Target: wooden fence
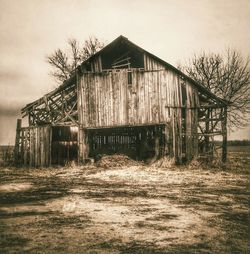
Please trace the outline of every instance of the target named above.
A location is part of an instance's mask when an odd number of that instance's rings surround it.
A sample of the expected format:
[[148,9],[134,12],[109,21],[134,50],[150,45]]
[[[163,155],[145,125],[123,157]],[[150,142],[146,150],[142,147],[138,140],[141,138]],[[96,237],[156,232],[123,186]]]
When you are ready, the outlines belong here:
[[20,128],[18,137],[16,141],[15,154],[16,165],[17,164],[24,166],[36,167],[45,166],[49,166],[51,163],[51,138],[52,130],[51,126],[45,126],[41,127],[36,127]]
[[74,126],[53,126],[50,125],[46,126],[33,127],[21,128],[17,129],[17,135],[15,151],[15,161],[17,165],[27,166],[32,167],[45,167],[53,165],[65,165],[73,160],[77,160],[77,144],[78,128]]

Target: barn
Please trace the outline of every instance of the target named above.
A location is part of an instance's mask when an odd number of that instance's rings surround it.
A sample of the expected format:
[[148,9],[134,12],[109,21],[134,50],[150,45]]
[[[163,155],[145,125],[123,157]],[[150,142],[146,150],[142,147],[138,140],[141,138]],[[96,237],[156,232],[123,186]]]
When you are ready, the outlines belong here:
[[35,167],[42,167],[54,165],[65,165],[73,161],[84,163],[91,158],[96,158],[103,154],[123,153],[137,160],[144,160],[149,159],[156,160],[165,156],[174,158],[177,164],[187,163],[198,157],[210,157],[214,155],[215,149],[213,142],[216,136],[223,136],[223,160],[226,160],[226,142],[227,132],[226,128],[227,106],[226,102],[217,97],[207,89],[193,80],[175,67],[133,43],[123,36],[119,37],[85,61],[77,68],[70,78],[54,90],[35,101],[28,104],[21,110],[22,116],[28,118],[28,127],[22,127],[21,119],[17,120],[15,152],[16,163],[26,166]]

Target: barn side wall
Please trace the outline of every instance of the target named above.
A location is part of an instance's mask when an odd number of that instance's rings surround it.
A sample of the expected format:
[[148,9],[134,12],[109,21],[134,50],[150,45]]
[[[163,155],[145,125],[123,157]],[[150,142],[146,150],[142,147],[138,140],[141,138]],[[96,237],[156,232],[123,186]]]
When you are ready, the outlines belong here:
[[[162,123],[170,121],[174,111],[182,108],[193,109],[197,108],[199,101],[197,93],[187,81],[184,86],[186,97],[182,98],[183,89],[182,84],[184,81],[172,72],[167,70],[153,71],[142,71],[134,70],[128,71],[124,69],[101,73],[89,73],[83,74],[79,80],[79,102],[79,123],[84,127],[97,127],[127,125],[134,125],[158,123]],[[131,84],[128,83],[128,75],[131,75]]]
[[17,154],[16,163],[20,165],[26,166],[35,167],[49,166],[51,158],[51,126],[45,126],[41,127],[31,127],[21,128],[19,135],[19,140],[16,145]]
[[[96,128],[120,126],[132,126],[153,124],[168,123],[173,154],[180,162],[184,152],[188,160],[197,154],[197,108],[199,104],[198,94],[192,85],[185,81],[171,70],[161,69],[154,70],[124,69],[117,69],[111,71],[99,73],[85,73],[78,78],[78,97],[79,123],[81,127],[80,140],[85,139],[84,129],[92,127]],[[148,66],[154,68],[154,63],[151,64],[147,59]]]
[[45,167],[53,165],[61,165],[63,166],[73,161],[77,161],[78,157],[78,145],[77,141],[78,137],[78,128],[75,126],[56,126],[46,125],[48,126],[31,127],[21,128],[19,131],[19,139],[16,145],[16,163],[20,165],[32,167]]
[[165,66],[158,61],[157,61],[151,57],[149,55],[145,53],[144,56],[144,69],[148,71],[149,70],[164,70],[165,68]]

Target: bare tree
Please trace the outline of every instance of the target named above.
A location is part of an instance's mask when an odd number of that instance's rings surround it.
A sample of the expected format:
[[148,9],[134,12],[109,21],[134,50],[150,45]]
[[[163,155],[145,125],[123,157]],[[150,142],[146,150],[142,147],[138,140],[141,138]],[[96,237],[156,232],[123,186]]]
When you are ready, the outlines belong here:
[[209,54],[203,53],[199,55],[195,55],[185,70],[190,77],[206,87],[216,95],[228,102],[228,127],[232,129],[245,126],[249,122],[250,108],[250,61],[248,57],[245,61],[240,53],[235,50],[228,49],[224,55],[216,54]]
[[76,39],[68,39],[68,50],[57,49],[51,54],[46,57],[47,62],[51,65],[52,69],[51,75],[55,78],[58,83],[61,83],[66,80],[71,76],[78,65],[104,47],[105,44],[99,40],[95,37],[89,37],[84,43],[81,47]]

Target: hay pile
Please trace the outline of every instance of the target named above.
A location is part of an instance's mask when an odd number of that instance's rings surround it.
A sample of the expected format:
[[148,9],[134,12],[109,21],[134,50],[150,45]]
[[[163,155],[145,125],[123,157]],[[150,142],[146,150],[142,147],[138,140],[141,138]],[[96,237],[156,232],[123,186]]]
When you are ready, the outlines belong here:
[[113,155],[106,155],[102,156],[102,158],[95,163],[97,167],[108,168],[123,167],[138,166],[142,165],[142,162],[136,161],[125,155],[121,154],[117,154]]
[[176,159],[172,158],[166,156],[162,158],[155,161],[151,164],[152,167],[159,168],[173,168],[175,165],[175,160]]
[[203,169],[204,167],[204,162],[200,161],[202,160],[197,159],[193,159],[190,163],[189,161],[188,168],[190,170]]

